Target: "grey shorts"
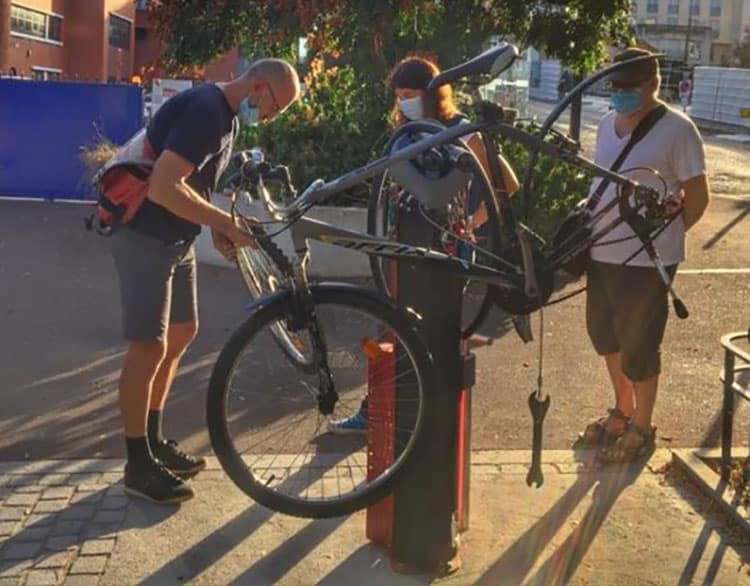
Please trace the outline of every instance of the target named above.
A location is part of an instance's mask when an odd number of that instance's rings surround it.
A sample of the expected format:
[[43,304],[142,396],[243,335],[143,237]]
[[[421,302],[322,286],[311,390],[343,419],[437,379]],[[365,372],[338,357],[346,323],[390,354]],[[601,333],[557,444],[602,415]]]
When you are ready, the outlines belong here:
[[192,243],[184,243],[176,245],[166,245],[156,238],[139,233],[125,226],[113,233],[111,249],[119,279],[121,297],[123,332],[127,341],[164,341],[169,323],[189,323],[197,320],[197,273],[194,247]]
[[[634,381],[643,381],[661,373],[660,349],[668,317],[667,289],[655,268],[647,267],[624,267],[619,265],[592,261],[587,272],[587,290],[586,321],[588,333],[594,347],[599,355],[622,353],[624,375]],[[677,266],[666,267],[669,274],[673,278]]]

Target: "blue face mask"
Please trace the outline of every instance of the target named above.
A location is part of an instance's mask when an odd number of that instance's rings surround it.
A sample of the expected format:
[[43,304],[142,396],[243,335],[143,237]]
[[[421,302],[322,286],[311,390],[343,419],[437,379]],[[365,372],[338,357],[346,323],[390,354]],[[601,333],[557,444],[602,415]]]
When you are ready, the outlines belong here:
[[638,88],[628,89],[614,90],[611,99],[611,104],[617,113],[623,115],[629,115],[634,113],[641,107],[642,91]]
[[260,121],[260,112],[259,108],[252,106],[248,98],[244,98],[240,104],[238,112],[238,116],[242,125],[251,126],[257,125]]

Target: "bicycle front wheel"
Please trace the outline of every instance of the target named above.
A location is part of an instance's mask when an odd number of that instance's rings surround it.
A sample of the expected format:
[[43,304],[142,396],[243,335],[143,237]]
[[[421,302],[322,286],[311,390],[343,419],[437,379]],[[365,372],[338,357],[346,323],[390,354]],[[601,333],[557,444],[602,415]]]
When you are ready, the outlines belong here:
[[[251,297],[255,300],[281,289],[291,289],[291,266],[281,250],[270,239],[259,243],[259,248],[238,248],[236,261],[239,271]],[[297,368],[306,372],[315,372],[310,344],[304,333],[292,333],[282,321],[270,326],[273,340],[285,354],[288,360]],[[245,228],[250,232],[250,226],[241,218]]]
[[[262,505],[279,512],[299,517],[320,518],[348,515],[387,496],[408,464],[421,430],[426,394],[432,371],[430,357],[407,317],[375,295],[356,287],[322,285],[310,288],[314,310],[311,315],[317,335],[309,335],[315,347],[316,374],[308,374],[293,367],[276,345],[270,342],[274,323],[289,323],[292,293],[280,293],[270,298],[235,332],[221,352],[211,377],[207,403],[208,427],[214,451],[228,475],[239,488]],[[345,429],[347,436],[327,431],[333,420],[344,418],[359,424]]]

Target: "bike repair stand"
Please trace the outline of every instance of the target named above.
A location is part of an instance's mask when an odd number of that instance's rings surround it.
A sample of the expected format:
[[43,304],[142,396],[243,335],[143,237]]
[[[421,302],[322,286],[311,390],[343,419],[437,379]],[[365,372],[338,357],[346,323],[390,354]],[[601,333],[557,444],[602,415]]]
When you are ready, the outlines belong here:
[[[424,426],[404,474],[391,495],[367,510],[367,538],[389,550],[394,569],[401,572],[445,575],[460,568],[458,532],[468,529],[470,450],[470,390],[475,378],[475,359],[461,338],[461,309],[465,281],[447,276],[433,269],[409,266],[402,262],[392,262],[391,290],[400,307],[418,315],[415,323],[433,358],[435,387],[424,390],[432,395],[424,404]],[[399,427],[409,427],[399,412],[399,403],[409,405],[408,398],[403,396],[409,377],[399,376],[398,367],[399,361],[388,344],[382,344],[380,356],[370,362],[368,410],[379,415],[376,422],[373,416],[368,433],[368,474],[374,477],[392,462],[398,445],[393,439]],[[414,204],[400,208],[397,226],[399,241],[406,244],[441,249],[440,231],[428,223]],[[397,387],[385,390],[384,383]]]

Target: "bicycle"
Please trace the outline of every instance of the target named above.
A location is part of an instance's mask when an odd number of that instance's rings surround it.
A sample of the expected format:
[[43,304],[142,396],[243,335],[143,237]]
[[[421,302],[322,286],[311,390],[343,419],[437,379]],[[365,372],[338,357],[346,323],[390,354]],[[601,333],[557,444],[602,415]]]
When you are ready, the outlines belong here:
[[[258,150],[238,154],[239,168],[226,182],[237,190],[249,186],[282,229],[293,226],[292,237],[297,258],[287,259],[263,228],[247,220],[240,207],[250,192],[232,197],[232,214],[257,236],[258,248],[239,253],[241,268],[253,298],[250,316],[233,334],[221,352],[212,373],[207,400],[208,427],[214,451],[233,483],[258,502],[281,513],[315,518],[345,515],[370,505],[387,495],[405,471],[421,430],[432,377],[431,358],[417,332],[420,317],[365,288],[331,283],[312,284],[308,279],[309,239],[408,263],[429,267],[450,277],[488,283],[493,302],[512,314],[527,314],[542,308],[551,300],[553,273],[623,222],[629,224],[664,277],[680,317],[687,315],[653,246],[653,238],[675,218],[666,212],[666,194],[618,173],[611,172],[578,155],[579,144],[556,132],[545,141],[555,119],[564,109],[564,102],[555,109],[537,136],[505,123],[501,106],[482,101],[477,122],[449,128],[433,128],[414,142],[327,183],[317,179],[298,196],[286,166],[268,164]],[[311,207],[401,163],[428,156],[456,169],[470,169],[489,181],[459,138],[481,131],[494,177],[501,177],[493,137],[500,134],[531,149],[566,161],[618,185],[618,197],[596,214],[578,214],[566,235],[552,245],[544,242],[517,220],[506,194],[500,194],[498,211],[504,236],[511,245],[501,254],[477,247],[483,262],[330,225],[304,216]],[[388,441],[368,437],[366,446],[356,440],[344,446],[322,433],[323,423],[340,409],[359,405],[364,395],[369,399],[368,420]],[[496,77],[511,65],[519,51],[506,43],[437,76],[431,83],[435,87],[462,78]],[[541,423],[547,408],[541,400],[541,385],[529,399],[534,417],[534,459],[527,482],[541,484]],[[429,219],[430,212],[451,205],[450,196],[438,206],[426,193],[399,193],[399,205],[415,206]],[[567,97],[568,102],[596,81],[635,60],[614,64],[576,86]],[[595,222],[617,205],[618,218],[595,232]],[[392,461],[378,472],[367,461],[384,453]],[[249,376],[244,385],[242,362],[249,355]],[[283,349],[280,357],[269,357],[267,349],[274,346]],[[230,414],[230,402],[236,397],[240,413]],[[409,123],[403,127],[424,131],[423,123]],[[353,368],[365,365],[365,375],[354,376]],[[532,169],[527,169],[524,193],[529,186]],[[298,416],[301,409],[311,409],[312,417]],[[282,445],[268,445],[285,433]],[[259,384],[265,367],[269,383]],[[286,410],[276,418],[280,404]]]

